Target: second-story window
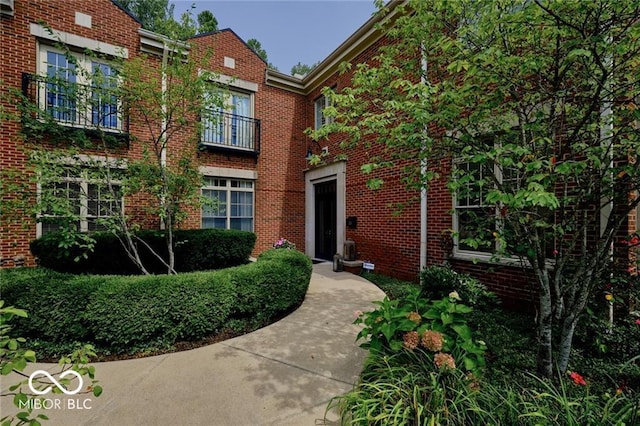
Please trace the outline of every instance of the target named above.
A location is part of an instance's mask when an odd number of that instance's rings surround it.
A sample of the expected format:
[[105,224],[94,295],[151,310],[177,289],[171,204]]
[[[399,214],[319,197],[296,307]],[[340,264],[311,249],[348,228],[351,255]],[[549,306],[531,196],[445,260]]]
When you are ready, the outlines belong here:
[[325,117],[324,110],[329,106],[329,102],[327,98],[323,95],[322,95],[314,101],[314,113],[315,129],[320,129],[323,125],[331,123],[333,121],[333,117]]
[[40,49],[40,61],[41,76],[37,78],[39,107],[61,124],[82,127],[99,127],[111,131],[118,131],[122,129],[122,119],[118,100],[115,93],[118,82],[118,78],[115,68],[109,64],[83,54],[64,52],[50,46],[43,45]]
[[224,108],[216,107],[210,108],[203,114],[203,125],[202,142],[203,144],[224,146],[230,148],[254,150],[257,130],[256,121],[253,117],[253,103],[252,94],[234,91],[223,92]]

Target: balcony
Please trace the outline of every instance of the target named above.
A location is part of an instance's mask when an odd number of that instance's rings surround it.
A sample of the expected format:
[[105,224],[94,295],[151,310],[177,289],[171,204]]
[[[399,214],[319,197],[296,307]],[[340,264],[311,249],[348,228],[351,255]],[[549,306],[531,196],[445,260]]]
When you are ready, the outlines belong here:
[[124,111],[122,103],[117,97],[113,87],[102,87],[75,83],[49,77],[22,73],[22,91],[30,106],[35,108],[36,112],[26,109],[22,119],[35,118],[41,122],[51,121],[69,130],[84,129],[90,136],[98,136],[102,133],[112,137],[121,142],[129,140],[129,121]]
[[201,144],[204,149],[215,151],[249,155],[257,157],[260,151],[260,120],[217,110],[209,110],[207,116],[203,117],[202,122]]

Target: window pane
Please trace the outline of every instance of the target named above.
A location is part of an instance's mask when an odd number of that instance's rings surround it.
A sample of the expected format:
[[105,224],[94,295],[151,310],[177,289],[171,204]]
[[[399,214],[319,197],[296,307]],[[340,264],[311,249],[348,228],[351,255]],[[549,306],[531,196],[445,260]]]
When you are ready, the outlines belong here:
[[232,218],[231,221],[231,229],[233,229],[252,232],[253,228],[253,219],[247,218]]
[[63,54],[51,51],[47,51],[47,76],[49,81],[46,87],[46,109],[57,121],[72,122],[76,122],[76,84],[75,65],[68,61],[67,57]]
[[226,229],[226,218],[207,218],[203,217],[202,220],[202,228],[209,228]]
[[92,124],[114,129],[118,129],[117,104],[117,100],[113,92],[117,83],[115,70],[110,65],[94,62],[92,62]]
[[250,192],[241,192],[231,191],[231,217],[253,217],[253,194]]
[[320,98],[316,100],[314,104],[315,112],[315,128],[318,129],[323,126],[325,122],[323,114],[323,112],[325,104],[325,100],[324,96],[321,96]]
[[[493,252],[495,249],[495,240],[493,234],[496,229],[496,221],[495,214],[492,209],[482,208],[465,208],[456,210],[458,225],[458,238],[459,242],[458,247],[461,250],[465,250],[485,252]],[[466,239],[474,239],[479,240],[478,248],[464,241]]]
[[87,182],[79,177],[74,177],[67,172],[68,180],[49,184],[42,184],[42,199],[45,204],[41,219],[42,225],[42,234],[59,230],[63,224],[72,218],[78,218],[73,225],[79,230],[86,230],[90,231],[104,229],[104,224],[99,223],[101,218],[105,218],[120,213],[122,208],[122,197],[120,185],[113,184],[114,194],[105,185]]

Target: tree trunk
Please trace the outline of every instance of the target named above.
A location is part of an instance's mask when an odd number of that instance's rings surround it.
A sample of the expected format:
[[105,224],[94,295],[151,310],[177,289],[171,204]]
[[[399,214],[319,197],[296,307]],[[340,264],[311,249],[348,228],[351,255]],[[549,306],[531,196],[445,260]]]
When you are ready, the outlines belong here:
[[572,345],[572,341],[577,321],[577,315],[568,315],[563,321],[560,339],[558,357],[559,357],[558,366],[560,373],[565,373],[567,370]]
[[537,370],[539,374],[545,377],[551,377],[553,373],[552,342],[552,303],[550,290],[548,285],[541,285],[539,299],[538,347],[537,360]]

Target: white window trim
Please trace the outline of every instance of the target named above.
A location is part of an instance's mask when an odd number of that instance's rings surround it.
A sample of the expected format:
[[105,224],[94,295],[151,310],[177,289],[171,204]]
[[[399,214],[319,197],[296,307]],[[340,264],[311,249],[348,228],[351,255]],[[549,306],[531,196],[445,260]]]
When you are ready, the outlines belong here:
[[129,58],[129,52],[127,48],[76,35],[74,34],[52,29],[50,30],[39,24],[30,23],[30,34],[41,39],[49,40],[55,43],[61,43],[83,49],[87,49],[107,55],[115,57],[119,57],[125,59]]
[[[65,157],[54,160],[60,164],[77,165],[81,165],[85,164],[89,167],[96,166],[101,166],[113,169],[125,170],[127,167],[127,158],[114,158],[98,155],[80,154],[74,157]],[[87,214],[88,210],[86,196],[88,193],[88,180],[84,177],[75,177],[73,178],[64,178],[63,181],[75,181],[80,182],[84,181],[84,188],[80,195],[84,199],[81,203],[80,217],[85,219],[81,220],[81,231],[85,233],[88,229]],[[36,238],[42,237],[42,222],[36,222]],[[36,196],[39,201],[42,193],[42,184],[38,181],[36,187]],[[125,213],[125,204],[123,195],[120,203],[122,212]],[[113,184],[121,185],[121,181],[114,179]],[[37,217],[40,218],[46,216],[38,213]]]
[[[324,109],[330,106],[330,102],[328,98],[324,95],[320,95],[319,97],[314,100],[314,127],[316,131],[325,125],[332,123],[335,117],[328,117],[324,115]],[[321,123],[318,123],[318,110],[320,107],[320,113],[322,114]]]
[[[239,192],[250,192],[252,195],[252,206],[253,210],[252,221],[252,228],[250,232],[255,232],[256,218],[256,194],[257,172],[250,170],[236,169],[205,166],[200,166],[199,171],[206,177],[216,179],[223,179],[227,181],[225,187],[220,187],[204,185],[200,190],[226,190],[227,194],[227,214],[225,218],[225,229],[231,229],[231,223],[230,194],[232,191]],[[232,180],[252,181],[252,188],[232,188],[230,184]],[[200,226],[202,230],[203,209],[200,209]]]
[[[89,186],[90,183],[86,176],[86,175],[78,177],[66,177],[60,180],[63,182],[70,182],[79,183],[81,189],[79,194],[80,206],[79,218],[80,226],[80,232],[89,232],[88,226],[89,222],[88,202]],[[42,222],[38,221],[36,224],[36,238],[42,237],[43,233]],[[37,194],[37,198],[40,199],[42,192],[42,185],[39,181],[36,188]],[[125,209],[124,196],[119,201],[120,207],[122,212],[125,213]],[[38,219],[46,217],[55,217],[57,216],[38,213]],[[121,181],[115,179],[112,184],[117,185],[121,185]],[[97,218],[107,216],[94,216]]]
[[[209,93],[217,91],[222,95],[223,103],[222,113],[228,114],[251,119],[255,119],[255,92],[241,89],[237,90],[235,86],[231,87],[216,86],[213,82],[209,89]],[[254,151],[256,148],[255,144],[257,140],[253,139],[253,147],[250,148],[245,146],[235,145],[232,142],[232,117],[228,115],[224,116],[221,123],[217,122],[212,126],[220,125],[223,129],[222,132],[223,140],[217,142],[205,141],[205,135],[210,134],[208,130],[202,132],[200,143],[204,145],[210,145],[214,146],[219,145],[232,148],[238,150]],[[232,99],[233,95],[239,95],[249,98],[248,106],[250,110],[244,115],[236,114]],[[210,110],[213,117],[216,114],[215,109]],[[208,119],[207,116],[203,121]]]
[[[84,71],[76,74],[76,83],[81,85],[90,86],[92,81],[87,81],[87,75],[91,75],[93,71],[92,66],[96,63],[110,66],[109,61],[99,58],[93,58],[79,52],[72,51],[66,52],[50,44],[38,42],[37,45],[38,58],[37,63],[37,74],[43,77],[47,77],[47,70],[48,66],[47,57],[47,52],[53,52],[64,55],[69,54],[75,57],[78,61],[78,67],[81,67]],[[84,115],[85,119],[83,124],[65,122],[61,120],[60,124],[67,127],[89,129],[98,127],[92,123],[92,112],[90,103],[85,104],[85,111],[80,113]],[[104,129],[110,132],[120,133],[124,131],[124,124],[122,114],[117,114],[117,118],[116,127],[104,127]],[[40,103],[39,107],[43,112],[46,108],[46,88],[38,86],[39,93],[38,98]],[[122,104],[120,100],[117,100],[117,108],[118,112],[122,112]],[[118,84],[122,82],[119,79]]]
[[[453,259],[465,261],[478,262],[486,264],[508,266],[513,266],[530,268],[531,266],[526,258],[514,255],[510,256],[498,255],[494,253],[470,250],[459,249],[459,236],[457,235],[459,231],[457,197],[455,193],[452,196],[452,209],[454,213],[452,216],[452,228],[456,234],[454,237],[453,254]],[[498,180],[502,182],[502,172],[498,166],[494,164],[494,173]],[[499,210],[496,206],[495,216],[496,230],[500,230]],[[556,260],[547,258],[546,262],[549,267],[554,267]],[[454,160],[453,165],[455,168],[456,163],[465,163],[461,160]],[[498,251],[500,247],[494,244],[494,248]]]

